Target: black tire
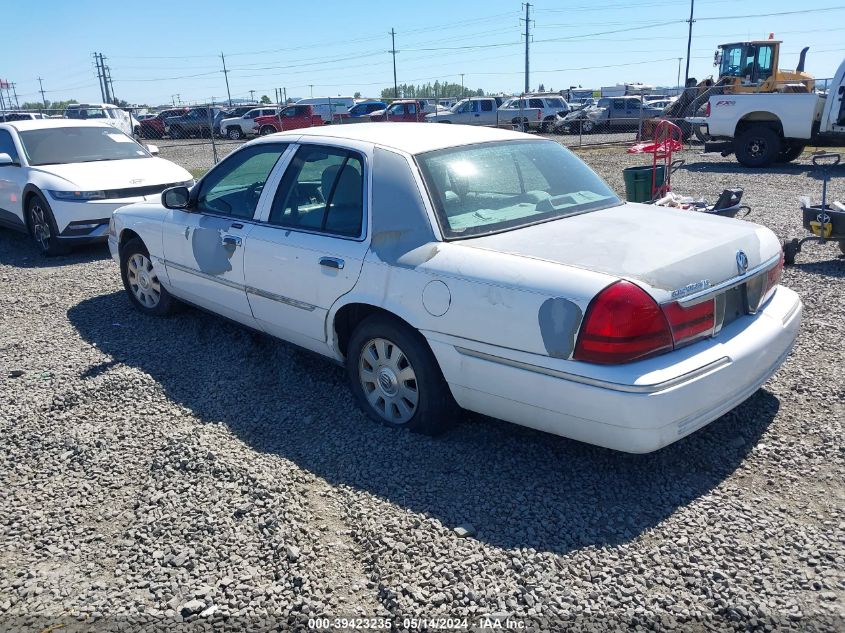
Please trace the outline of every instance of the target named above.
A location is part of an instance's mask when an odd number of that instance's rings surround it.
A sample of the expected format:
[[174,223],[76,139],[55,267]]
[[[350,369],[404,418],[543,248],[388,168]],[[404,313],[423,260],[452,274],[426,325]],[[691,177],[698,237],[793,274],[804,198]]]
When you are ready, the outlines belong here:
[[743,131],[734,140],[735,152],[738,162],[744,166],[753,168],[770,166],[776,160],[782,149],[782,140],[779,134],[772,128],[764,125],[755,125]]
[[551,133],[553,130],[553,126],[555,121],[555,117],[546,117],[541,124],[541,133]]
[[796,255],[798,254],[799,244],[799,240],[795,238],[789,241],[784,241],[782,246],[784,255],[784,265],[794,265]]
[[779,154],[775,162],[780,163],[788,163],[793,161],[800,157],[806,147],[804,144],[788,143],[784,143],[784,147]]
[[235,141],[240,140],[243,136],[243,132],[239,126],[233,126],[226,129],[226,137],[231,140]]
[[[137,238],[132,238],[123,245],[120,250],[120,270],[124,288],[134,308],[143,314],[158,316],[166,316],[173,311],[176,301],[159,281],[153,270],[149,253],[142,241]],[[151,270],[145,272],[147,276],[132,275],[134,260],[130,262],[136,256],[140,257],[150,265]],[[147,301],[142,299],[140,295],[156,294],[156,287],[158,296],[156,301]]]
[[844,256],[845,254],[845,240],[840,240],[838,244],[839,246],[840,251]]
[[595,128],[595,123],[587,119],[581,121],[581,132],[584,134],[589,134],[593,132]]
[[265,125],[260,128],[259,133],[262,136],[275,133],[277,131],[276,130],[273,126],[269,125]]
[[34,194],[28,199],[26,207],[27,211],[26,220],[30,235],[41,253],[45,256],[50,257],[64,253],[66,249],[58,237],[58,230],[52,210],[44,197],[39,194]]
[[[377,314],[367,318],[354,330],[348,345],[346,366],[351,388],[362,410],[372,419],[387,426],[402,428],[428,435],[436,435],[445,431],[453,424],[459,408],[455,402],[433,354],[421,334],[389,316]],[[384,369],[390,370],[392,361],[400,368],[404,357],[415,379],[404,383],[400,379],[401,374],[391,371],[385,379]],[[383,341],[393,346],[392,351],[388,348],[384,358],[370,355],[378,346],[376,341]],[[402,394],[403,387],[413,392],[418,399],[412,408]],[[405,415],[412,413],[408,419],[398,419],[404,413],[391,402],[405,399]],[[370,374],[376,382],[372,382],[372,390],[365,386],[366,366],[372,367]],[[397,392],[391,396],[391,389]]]
[[179,126],[172,126],[170,129],[169,136],[173,139],[179,139],[186,138],[183,128]]

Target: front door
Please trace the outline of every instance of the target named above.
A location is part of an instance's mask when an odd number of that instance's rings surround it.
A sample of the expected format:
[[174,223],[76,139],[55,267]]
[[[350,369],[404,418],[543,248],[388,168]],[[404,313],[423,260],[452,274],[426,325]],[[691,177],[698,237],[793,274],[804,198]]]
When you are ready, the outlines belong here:
[[358,278],[367,249],[365,241],[365,160],[361,154],[342,148],[304,144],[299,146],[284,175],[262,222],[256,225],[246,241],[245,276],[249,302],[259,326],[268,333],[313,350],[325,353],[327,345],[326,318],[328,311],[338,298],[351,290]]
[[0,130],[0,153],[8,154],[15,165],[0,165],[0,226],[6,226],[20,230],[25,230],[25,224],[23,204],[23,189],[26,183],[26,170],[20,166],[20,159],[18,151],[11,133],[6,130]]
[[234,153],[218,165],[197,184],[196,202],[192,210],[170,210],[163,224],[163,251],[167,273],[176,294],[193,303],[247,325],[254,325],[254,319],[247,299],[244,280],[244,243],[255,226],[253,220],[262,196],[264,185],[273,168],[287,148],[286,143],[252,145]]

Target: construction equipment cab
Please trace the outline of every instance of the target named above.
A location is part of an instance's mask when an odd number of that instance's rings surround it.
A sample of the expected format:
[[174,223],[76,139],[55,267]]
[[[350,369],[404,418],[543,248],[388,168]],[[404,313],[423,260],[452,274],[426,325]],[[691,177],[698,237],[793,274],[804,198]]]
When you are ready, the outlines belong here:
[[814,88],[814,77],[804,72],[804,63],[809,46],[802,50],[796,70],[782,70],[779,66],[780,42],[771,37],[767,40],[722,44],[715,53],[714,64],[719,67],[719,79],[717,83],[724,86],[724,93],[731,94],[754,92],[812,92]]

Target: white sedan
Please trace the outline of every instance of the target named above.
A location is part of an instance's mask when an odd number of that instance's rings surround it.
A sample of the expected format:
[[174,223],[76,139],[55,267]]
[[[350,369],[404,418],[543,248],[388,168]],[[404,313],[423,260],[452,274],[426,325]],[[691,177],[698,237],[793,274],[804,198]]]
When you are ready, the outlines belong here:
[[558,143],[510,131],[476,127],[370,123],[292,131],[263,137],[230,154],[194,187],[168,189],[160,202],[127,206],[115,212],[108,242],[130,300],[143,313],[164,315],[181,299],[345,364],[352,390],[364,411],[377,422],[427,433],[440,432],[455,419],[459,407],[571,438],[629,452],[650,452],[678,440],[737,406],[764,384],[789,354],[798,332],[803,305],[795,293],[779,285],[782,263],[780,244],[772,231],[755,224],[697,213],[622,202],[594,172]]
[[153,156],[158,152],[154,146],[145,147],[107,123],[64,119],[48,119],[10,122],[0,125],[0,226],[29,233],[43,252],[50,256],[72,245],[95,241],[105,241],[108,224],[112,213],[118,207],[135,202],[160,198],[162,191],[177,184],[192,185],[194,180],[189,172],[169,161]]

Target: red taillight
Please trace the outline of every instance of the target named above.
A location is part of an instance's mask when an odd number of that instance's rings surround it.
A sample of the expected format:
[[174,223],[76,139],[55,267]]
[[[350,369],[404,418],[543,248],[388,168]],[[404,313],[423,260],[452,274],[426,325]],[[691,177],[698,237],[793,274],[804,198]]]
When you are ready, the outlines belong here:
[[667,304],[662,307],[672,333],[675,348],[713,333],[715,323],[715,301],[711,299],[686,308],[677,302]]
[[671,350],[673,346],[673,340],[666,318],[658,305],[644,290],[627,281],[618,281],[601,291],[590,304],[585,315],[573,356],[577,360],[603,364],[623,363]]
[[711,105],[709,101],[708,100],[705,111],[705,117],[709,117],[711,113]]

